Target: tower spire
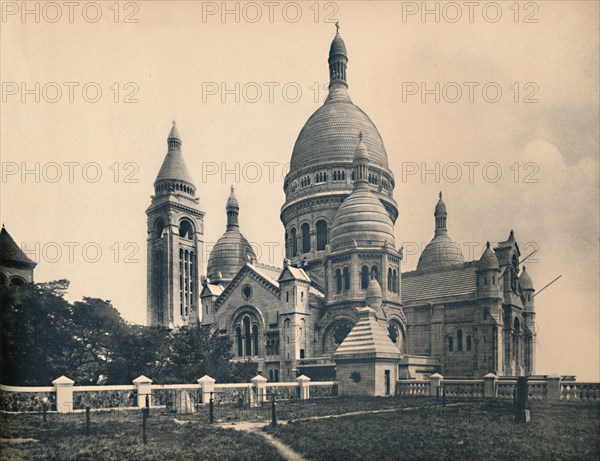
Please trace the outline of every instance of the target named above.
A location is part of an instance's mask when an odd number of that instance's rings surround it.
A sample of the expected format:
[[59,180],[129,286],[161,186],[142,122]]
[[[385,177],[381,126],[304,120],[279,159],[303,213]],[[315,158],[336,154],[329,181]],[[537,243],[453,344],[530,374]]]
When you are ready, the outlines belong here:
[[446,224],[447,214],[446,206],[442,198],[442,193],[440,190],[439,195],[439,199],[437,205],[436,205],[434,214],[435,218],[435,235],[446,234],[447,232]]
[[238,219],[239,213],[239,205],[235,194],[233,185],[231,185],[231,191],[226,205],[227,219],[227,230],[239,228],[239,223]]
[[169,150],[174,149],[180,150],[182,142],[176,125],[176,121],[174,119],[172,122],[172,127],[168,137],[168,144]]
[[354,189],[363,188],[368,187],[368,178],[369,160],[370,160],[368,151],[363,139],[364,137],[362,131],[358,134],[358,143],[354,153],[353,163],[354,173]]

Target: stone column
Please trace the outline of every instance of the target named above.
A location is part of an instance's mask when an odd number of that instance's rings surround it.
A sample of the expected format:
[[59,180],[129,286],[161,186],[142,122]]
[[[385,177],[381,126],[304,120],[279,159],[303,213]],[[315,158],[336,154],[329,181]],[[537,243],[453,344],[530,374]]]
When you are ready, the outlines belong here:
[[298,384],[300,389],[300,399],[302,400],[306,400],[310,398],[310,386],[309,386],[311,379],[305,375],[301,375],[295,379]]
[[64,375],[51,382],[55,388],[55,392],[56,408],[58,413],[64,413],[71,412],[73,408],[73,387],[74,381]]
[[211,393],[214,393],[214,385],[216,380],[209,376],[206,375],[196,381],[201,385],[202,393],[202,400],[203,404],[208,404],[210,400]]
[[266,385],[267,379],[260,375],[258,375],[251,379],[251,381],[255,388],[257,398],[257,402],[263,402],[267,401],[266,390]]
[[435,373],[429,377],[430,381],[430,396],[437,396],[438,389],[441,385],[442,379],[443,381],[443,377],[440,373]]
[[493,373],[488,373],[483,377],[484,381],[484,398],[497,398],[497,385],[498,377]]
[[151,388],[152,380],[144,375],[141,375],[132,382],[137,387],[137,406],[141,408],[146,407],[146,396],[148,396],[148,402],[151,407]]
[[547,393],[546,395],[548,400],[552,400],[559,401],[561,397],[561,376],[555,375],[551,375],[546,377],[547,389]]

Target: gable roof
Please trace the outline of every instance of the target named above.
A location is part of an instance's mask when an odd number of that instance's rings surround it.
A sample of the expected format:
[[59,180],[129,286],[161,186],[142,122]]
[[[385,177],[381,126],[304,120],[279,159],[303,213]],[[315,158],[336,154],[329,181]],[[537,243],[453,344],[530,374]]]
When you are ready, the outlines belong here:
[[228,297],[231,293],[240,283],[246,274],[248,274],[254,279],[260,283],[275,295],[279,296],[279,283],[269,273],[268,269],[247,262],[234,277],[230,283],[225,287],[215,302],[215,307],[219,307]]
[[294,280],[298,280],[310,283],[311,281],[310,277],[306,273],[303,269],[299,268],[290,265],[286,265],[280,275],[278,279],[279,282],[286,281]]
[[224,289],[221,285],[208,283],[205,283],[202,291],[200,295],[200,297],[211,296],[218,296],[222,293]]
[[415,271],[404,273],[402,275],[402,302],[405,303],[409,302],[420,301],[451,296],[470,296],[476,294],[477,284],[477,262],[471,262],[460,265],[451,267],[444,270],[423,272]]

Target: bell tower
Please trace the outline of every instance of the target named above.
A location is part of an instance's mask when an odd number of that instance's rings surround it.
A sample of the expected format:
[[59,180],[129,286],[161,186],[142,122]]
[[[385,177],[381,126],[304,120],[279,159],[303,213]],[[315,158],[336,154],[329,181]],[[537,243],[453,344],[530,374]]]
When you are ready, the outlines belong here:
[[199,291],[200,265],[203,246],[204,214],[200,207],[199,199],[196,195],[196,188],[185,164],[181,149],[182,143],[175,121],[167,140],[168,151],[154,183],[154,194],[151,198],[151,203],[146,212],[148,218],[147,225],[147,324],[151,326],[163,326],[174,328],[186,325],[196,325],[199,321]]

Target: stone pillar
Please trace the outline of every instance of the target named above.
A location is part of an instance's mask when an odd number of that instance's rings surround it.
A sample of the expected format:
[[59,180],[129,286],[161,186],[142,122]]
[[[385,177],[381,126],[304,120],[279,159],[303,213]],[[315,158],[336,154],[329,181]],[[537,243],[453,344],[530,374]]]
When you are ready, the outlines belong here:
[[552,400],[559,401],[561,397],[561,376],[555,375],[551,375],[546,377],[547,389],[547,393],[546,395],[548,400]]
[[304,375],[302,375],[298,377],[297,376],[296,381],[299,385],[300,391],[299,395],[301,400],[306,400],[310,398],[310,386],[309,386],[311,379]]
[[497,398],[497,384],[498,378],[495,374],[490,372],[483,377],[484,381],[484,398]]
[[132,382],[137,387],[137,406],[141,408],[146,407],[146,396],[148,396],[148,402],[151,407],[151,388],[152,380],[144,375],[141,375]]
[[430,381],[430,396],[437,396],[438,390],[438,388],[440,388],[443,377],[440,373],[435,373],[429,377]]
[[267,401],[266,389],[266,385],[267,379],[260,375],[258,375],[251,379],[251,381],[255,388],[257,398],[257,402],[263,402]]
[[201,385],[202,393],[202,404],[208,404],[210,400],[211,395],[214,391],[214,385],[216,380],[209,376],[206,375],[196,381]]
[[64,375],[51,382],[55,388],[55,392],[56,408],[58,413],[64,413],[71,412],[73,408],[73,387],[74,381]]

